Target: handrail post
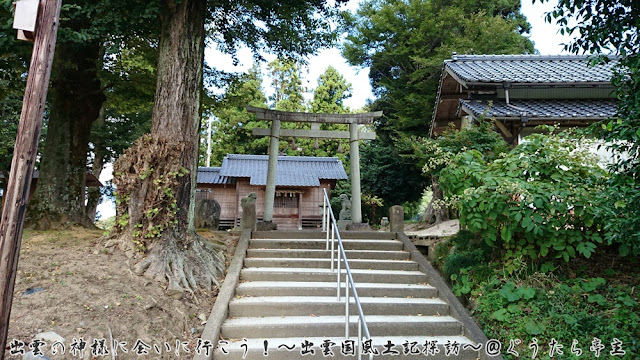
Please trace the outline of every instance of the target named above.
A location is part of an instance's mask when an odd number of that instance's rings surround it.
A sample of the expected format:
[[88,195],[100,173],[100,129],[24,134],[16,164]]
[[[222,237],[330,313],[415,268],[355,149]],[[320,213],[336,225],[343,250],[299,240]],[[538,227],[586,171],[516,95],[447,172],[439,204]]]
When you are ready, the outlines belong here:
[[[357,321],[358,343],[358,359],[362,360],[363,348],[364,344],[363,335],[369,340],[371,338],[361,305],[352,274],[349,266],[345,248],[341,238],[337,222],[329,203],[326,189],[323,189],[324,194],[323,211],[323,231],[326,231],[326,240],[327,242],[326,249],[329,250],[329,227],[331,227],[331,271],[333,272],[337,263],[336,282],[337,301],[340,302],[341,298],[341,286],[342,288],[341,273],[342,261],[344,261],[345,275],[345,338],[349,339],[350,327],[350,288],[352,289],[354,301],[358,317]],[[373,360],[374,353],[369,350],[369,360]],[[338,255],[336,260],[334,251],[337,251]],[[336,241],[338,244],[337,249],[335,245]]]
[[362,321],[360,317],[358,319],[358,360],[362,360]]
[[332,227],[331,234],[331,270],[333,273],[334,269],[334,262],[335,256],[334,251],[335,245],[334,247],[335,241],[335,229],[336,228]]
[[338,302],[340,300],[341,286],[340,271],[341,273],[341,253],[339,249],[338,248],[337,267],[337,298]]
[[326,225],[326,220],[327,204],[327,200],[326,196],[323,196],[323,210],[322,217],[322,232],[323,232],[327,230]]
[[349,288],[350,282],[347,275],[347,278],[345,282],[345,338],[349,339]]
[[327,221],[326,238],[326,249],[324,250],[329,250],[329,229],[330,223],[328,219],[329,215],[328,211],[327,214]]

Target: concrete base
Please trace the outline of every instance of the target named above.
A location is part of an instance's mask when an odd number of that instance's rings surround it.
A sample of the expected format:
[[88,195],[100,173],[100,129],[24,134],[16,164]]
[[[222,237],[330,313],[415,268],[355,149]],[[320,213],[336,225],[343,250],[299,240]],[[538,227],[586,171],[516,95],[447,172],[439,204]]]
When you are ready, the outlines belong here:
[[346,230],[351,231],[370,231],[371,229],[370,225],[367,223],[352,223],[346,227]]
[[343,230],[347,230],[348,226],[352,224],[353,224],[352,220],[338,220],[338,229],[342,231]]
[[272,231],[277,230],[277,224],[276,224],[271,221],[261,221],[257,223],[256,228],[257,231]]

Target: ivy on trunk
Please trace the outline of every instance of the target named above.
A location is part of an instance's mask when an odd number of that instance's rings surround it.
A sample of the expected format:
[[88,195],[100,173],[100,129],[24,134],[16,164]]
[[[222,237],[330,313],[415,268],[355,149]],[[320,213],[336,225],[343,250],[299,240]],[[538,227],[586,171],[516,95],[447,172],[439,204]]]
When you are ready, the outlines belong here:
[[224,258],[220,247],[208,242],[196,234],[194,223],[194,203],[197,169],[198,141],[198,130],[200,122],[200,98],[202,86],[206,0],[164,0],[161,16],[161,32],[157,73],[158,73],[151,134],[140,139],[118,159],[114,166],[115,178],[114,183],[118,190],[118,211],[116,229],[122,244],[144,257],[135,267],[136,272],[161,281],[169,280],[169,287],[194,290],[200,287],[210,289],[224,269]]

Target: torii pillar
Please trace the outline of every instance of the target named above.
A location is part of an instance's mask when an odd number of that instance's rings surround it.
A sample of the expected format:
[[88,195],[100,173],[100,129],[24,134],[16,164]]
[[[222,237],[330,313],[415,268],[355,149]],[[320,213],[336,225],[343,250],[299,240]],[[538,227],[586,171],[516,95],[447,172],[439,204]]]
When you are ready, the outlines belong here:
[[[272,129],[256,128],[251,133],[256,136],[270,136],[269,158],[265,196],[263,222],[272,222],[276,183],[278,146],[280,137],[291,137],[337,139],[350,139],[350,159],[352,215],[353,224],[362,224],[360,173],[359,140],[371,140],[376,138],[375,132],[358,132],[358,124],[371,124],[373,120],[382,116],[382,111],[356,114],[321,114],[278,111],[247,106],[247,110],[255,114],[258,120],[272,121]],[[280,129],[281,121],[290,122],[308,122],[312,124],[312,130],[302,130]],[[319,130],[319,123],[349,124],[349,131],[337,131]]]

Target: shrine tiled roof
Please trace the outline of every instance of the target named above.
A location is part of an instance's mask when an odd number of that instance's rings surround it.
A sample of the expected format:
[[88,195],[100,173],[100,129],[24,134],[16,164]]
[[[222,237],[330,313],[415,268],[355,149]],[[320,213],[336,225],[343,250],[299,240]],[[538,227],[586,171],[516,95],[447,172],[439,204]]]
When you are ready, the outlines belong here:
[[[347,179],[347,175],[345,171],[342,163],[338,158],[332,157],[281,156],[278,156],[276,179],[276,186],[303,186],[307,187],[316,186],[320,186],[320,179]],[[233,177],[233,178],[244,177],[250,177],[250,185],[266,185],[268,162],[268,155],[247,155],[229,154],[224,159],[220,172],[220,176]]]
[[225,176],[220,175],[221,167],[199,167],[197,177],[197,183],[202,184],[230,184],[235,183],[235,179]]
[[460,100],[460,105],[459,109],[476,117],[485,116],[490,118],[503,119],[518,119],[525,116],[531,119],[553,119],[557,120],[570,119],[590,119],[595,120],[602,119],[615,115],[617,108],[617,102],[613,100],[513,100],[508,104],[502,100]]
[[454,55],[451,59],[445,60],[445,69],[464,84],[474,84],[508,83],[517,84],[569,84],[610,83],[612,75],[612,69],[618,62],[618,58],[612,58],[608,63],[594,66],[589,66],[589,58],[585,56],[563,55]]

